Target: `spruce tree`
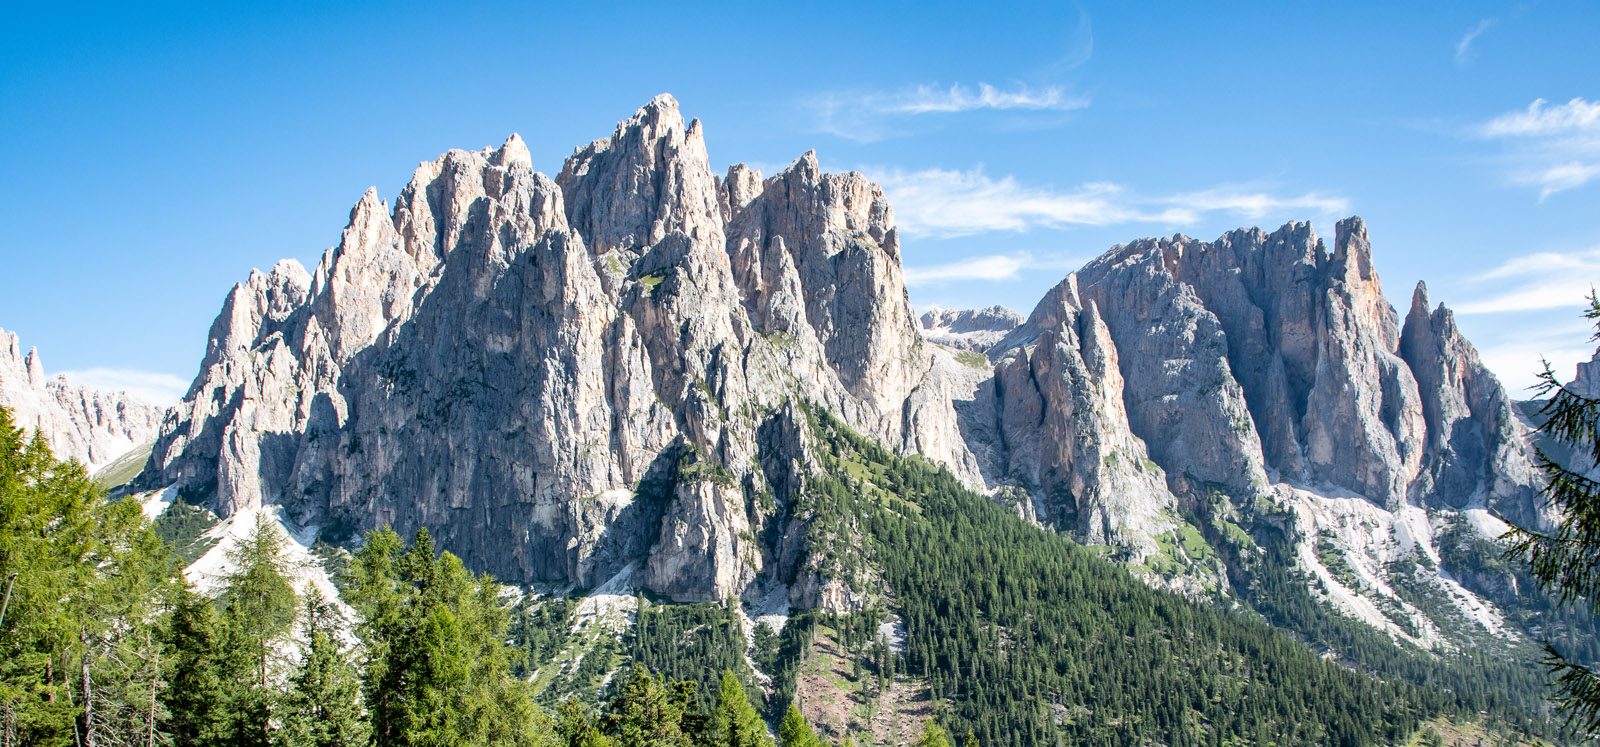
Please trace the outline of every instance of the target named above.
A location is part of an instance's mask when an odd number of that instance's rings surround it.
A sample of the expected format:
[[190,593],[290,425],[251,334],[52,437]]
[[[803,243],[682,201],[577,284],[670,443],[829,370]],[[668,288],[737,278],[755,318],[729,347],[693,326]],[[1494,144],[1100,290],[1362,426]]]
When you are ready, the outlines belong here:
[[167,714],[162,726],[175,747],[197,747],[223,743],[229,722],[228,699],[229,690],[224,681],[225,638],[216,608],[213,601],[197,594],[185,584],[180,590],[169,617],[164,639],[163,662],[168,669],[167,686],[160,697]]
[[[1554,529],[1515,526],[1508,536],[1511,541],[1506,555],[1522,559],[1539,585],[1563,604],[1574,603],[1600,611],[1600,483],[1587,476],[1588,469],[1600,464],[1600,400],[1562,385],[1547,362],[1536,390],[1546,399],[1539,416],[1545,419],[1539,430],[1550,440],[1571,449],[1575,460],[1569,465],[1562,464],[1541,448],[1536,461],[1547,482],[1542,494],[1549,507],[1560,517]],[[1547,641],[1545,663],[1554,680],[1555,701],[1568,718],[1568,724],[1591,735],[1600,734],[1600,672],[1593,663],[1573,661]],[[1591,291],[1585,316],[1600,328],[1600,297]],[[1590,340],[1600,340],[1599,331]]]
[[583,706],[574,698],[569,697],[559,706],[554,726],[556,741],[562,747],[610,747],[611,743],[608,737],[584,715]]
[[300,665],[290,680],[288,692],[284,698],[279,742],[286,747],[341,747],[366,743],[367,735],[360,699],[359,680],[338,640],[341,619],[337,610],[314,588],[308,592],[303,608],[305,641]]
[[227,636],[227,657],[224,661],[224,681],[229,690],[227,701],[232,717],[227,742],[232,747],[266,747],[271,744],[276,693],[277,647],[292,629],[297,599],[289,578],[293,570],[286,553],[286,539],[279,528],[263,514],[258,514],[249,534],[226,553],[232,571],[225,576],[221,600],[225,604],[222,617]]
[[359,629],[366,651],[362,680],[373,745],[377,747],[423,743],[524,745],[538,739],[537,718],[526,685],[511,674],[520,653],[509,644],[509,621],[498,583],[488,576],[473,576],[450,552],[436,555],[427,530],[419,531],[411,548],[405,549],[395,533],[386,528],[370,532],[352,567],[353,586],[348,597],[361,616]]
[[732,671],[725,671],[721,681],[716,708],[712,716],[708,741],[713,747],[771,747],[772,741],[768,734],[766,725],[749,701],[745,688]]
[[778,747],[822,747],[822,744],[804,718],[797,705],[792,702],[778,728]]
[[610,705],[600,727],[618,747],[689,747],[693,741],[681,730],[681,720],[685,712],[684,703],[657,678],[653,676],[641,665],[635,664],[630,676]]

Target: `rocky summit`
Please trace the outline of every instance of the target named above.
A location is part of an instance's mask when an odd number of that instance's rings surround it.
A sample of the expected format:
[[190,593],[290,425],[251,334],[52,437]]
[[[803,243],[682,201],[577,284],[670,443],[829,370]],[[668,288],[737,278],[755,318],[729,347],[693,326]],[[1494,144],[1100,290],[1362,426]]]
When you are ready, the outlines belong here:
[[38,350],[30,347],[24,354],[19,336],[0,328],[0,405],[11,410],[17,425],[44,437],[55,455],[61,459],[74,458],[93,471],[105,465],[154,438],[161,425],[165,410],[125,392],[103,392],[90,387],[74,385],[62,375],[46,377]]
[[[274,504],[303,527],[429,529],[442,546],[507,581],[594,587],[625,572],[640,587],[680,601],[782,595],[791,606],[852,610],[870,594],[818,564],[803,497],[817,460],[807,412],[814,406],[897,454],[921,456],[1037,523],[1107,547],[1152,582],[1194,594],[1230,593],[1226,563],[1179,539],[1191,524],[1236,528],[1253,515],[1298,538],[1302,569],[1321,579],[1326,598],[1377,627],[1428,644],[1444,639],[1428,614],[1396,596],[1389,573],[1396,557],[1439,557],[1431,539],[1459,520],[1492,535],[1502,518],[1539,523],[1526,425],[1443,306],[1434,309],[1420,286],[1403,321],[1383,296],[1363,221],[1340,221],[1331,248],[1305,223],[1232,232],[1210,243],[1181,236],[1120,244],[1052,288],[1025,319],[1003,308],[913,314],[892,209],[882,190],[859,173],[825,174],[809,152],[772,177],[740,164],[713,175],[702,128],[664,94],[568,158],[555,178],[536,172],[520,137],[481,151],[452,151],[421,165],[391,205],[369,190],[354,207],[339,242],[310,272],[291,260],[250,276],[227,294],[190,393],[165,423],[139,483],[150,490],[169,486],[225,516]],[[1424,580],[1473,610],[1486,603],[1437,571]],[[1359,578],[1330,570],[1331,552]]]

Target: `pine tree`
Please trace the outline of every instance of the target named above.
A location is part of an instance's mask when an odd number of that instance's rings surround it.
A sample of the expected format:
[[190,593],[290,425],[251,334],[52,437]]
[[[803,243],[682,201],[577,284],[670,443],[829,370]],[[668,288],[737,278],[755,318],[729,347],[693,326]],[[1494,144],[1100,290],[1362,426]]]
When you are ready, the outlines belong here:
[[163,661],[168,670],[168,685],[162,692],[162,703],[168,715],[161,728],[169,735],[174,747],[198,747],[220,743],[225,739],[229,717],[227,701],[229,691],[224,682],[225,639],[214,603],[185,585],[180,590],[167,624],[163,644]]
[[799,709],[798,705],[791,703],[778,728],[778,747],[824,747],[804,718]]
[[771,747],[771,740],[767,733],[767,728],[759,714],[750,703],[745,688],[731,670],[725,670],[720,685],[716,708],[712,716],[707,742],[714,747]]
[[284,700],[279,743],[285,747],[343,747],[365,743],[367,738],[360,700],[359,680],[337,640],[340,621],[338,610],[325,600],[317,590],[311,588],[304,603],[304,634],[306,638],[299,667],[289,681],[289,690]]
[[[1522,558],[1538,584],[1564,604],[1576,602],[1592,610],[1600,606],[1600,483],[1588,478],[1580,468],[1600,464],[1600,401],[1561,384],[1547,362],[1536,391],[1547,398],[1539,414],[1545,420],[1539,430],[1552,440],[1572,449],[1578,463],[1568,468],[1540,449],[1536,461],[1547,482],[1541,494],[1560,518],[1553,531],[1532,527],[1513,527],[1507,557]],[[1573,661],[1547,641],[1545,663],[1554,680],[1555,702],[1568,717],[1568,723],[1591,735],[1600,734],[1600,671],[1583,662]],[[1591,292],[1585,316],[1600,329],[1600,297]],[[1590,340],[1600,339],[1599,331]]]
[[931,719],[925,723],[917,739],[913,744],[913,747],[952,747],[944,729],[935,721]]
[[100,746],[113,737],[136,735],[149,742],[154,735],[161,675],[153,626],[161,601],[170,593],[174,570],[165,548],[151,530],[139,506],[129,501],[107,502],[76,460],[57,461],[40,434],[26,439],[8,410],[0,406],[0,579],[17,574],[0,642],[0,738],[27,744]]
[[286,637],[293,625],[297,598],[288,577],[294,570],[287,557],[285,535],[264,515],[258,515],[250,533],[226,553],[233,570],[226,576],[220,601],[224,604],[222,618],[227,636],[224,682],[228,689],[228,707],[232,716],[227,743],[233,747],[266,747],[272,743],[272,725],[278,692],[274,690],[278,643]]

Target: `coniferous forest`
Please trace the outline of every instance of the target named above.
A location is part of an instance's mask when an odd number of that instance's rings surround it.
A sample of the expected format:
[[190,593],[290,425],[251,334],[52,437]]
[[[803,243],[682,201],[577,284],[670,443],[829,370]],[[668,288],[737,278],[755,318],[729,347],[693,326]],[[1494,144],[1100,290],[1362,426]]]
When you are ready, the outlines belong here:
[[[896,457],[818,410],[807,410],[823,471],[810,477],[799,506],[818,541],[850,533],[860,541],[831,543],[820,568],[881,590],[882,606],[850,615],[797,612],[781,630],[746,630],[733,602],[680,605],[640,599],[634,625],[619,636],[605,635],[552,677],[552,660],[585,634],[570,624],[575,601],[518,595],[435,548],[425,529],[409,539],[382,528],[364,535],[339,576],[340,600],[295,591],[282,533],[263,520],[229,551],[229,570],[207,594],[184,580],[180,554],[162,541],[136,502],[105,499],[78,463],[57,461],[39,438],[28,440],[0,408],[0,572],[16,579],[0,628],[0,747],[138,745],[572,745],[795,745],[856,744],[856,734],[819,736],[798,708],[797,677],[820,630],[830,631],[852,658],[864,691],[896,681],[915,682],[934,704],[918,744],[1015,745],[1352,745],[1405,743],[1430,719],[1491,720],[1521,734],[1560,738],[1542,700],[1540,673],[1520,665],[1404,650],[1315,604],[1285,558],[1268,554],[1244,581],[1255,610],[1226,611],[1153,589],[1097,553],[1024,521],[921,459]],[[904,645],[891,647],[877,630],[891,613],[904,625]],[[1292,624],[1306,635],[1297,641],[1270,623]]]

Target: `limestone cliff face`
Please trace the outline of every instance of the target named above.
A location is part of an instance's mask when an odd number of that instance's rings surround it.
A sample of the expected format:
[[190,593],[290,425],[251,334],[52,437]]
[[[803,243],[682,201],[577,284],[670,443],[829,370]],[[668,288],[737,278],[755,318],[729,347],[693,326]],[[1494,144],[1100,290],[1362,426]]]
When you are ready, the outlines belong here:
[[647,588],[680,599],[720,599],[772,578],[813,596],[826,579],[803,580],[790,533],[804,531],[806,518],[786,511],[795,487],[770,485],[762,451],[775,434],[794,432],[797,398],[820,402],[863,431],[902,449],[935,455],[981,486],[979,462],[964,443],[950,389],[972,389],[984,375],[923,347],[905,293],[892,215],[880,190],[859,175],[822,175],[810,153],[770,180],[737,166],[725,181],[712,177],[699,122],[685,122],[673,98],[663,95],[620,124],[612,136],[576,150],[554,180],[532,170],[526,146],[514,135],[496,150],[453,151],[420,166],[391,209],[370,190],[356,206],[341,239],[310,274],[291,262],[252,276],[228,294],[191,393],[167,421],[141,481],[152,486],[175,483],[225,514],[263,503],[281,504],[301,524],[430,528],[442,546],[507,580],[595,585],[635,564]]
[[1573,378],[1566,385],[1575,392],[1591,398],[1600,398],[1600,349],[1598,349],[1589,361],[1577,363]]
[[1172,528],[1173,499],[1166,487],[1161,469],[1149,458],[1144,442],[1132,434],[1124,404],[1127,391],[1112,336],[1093,301],[1083,302],[1070,282],[1047,298],[1050,323],[1027,348],[1012,349],[996,366],[995,396],[999,403],[1007,477],[1038,491],[1038,519],[1096,544],[1126,544],[1141,558],[1155,550],[1153,537]]
[[[309,272],[291,261],[252,275],[228,294],[189,396],[169,414],[141,481],[148,488],[173,484],[224,514],[275,503],[302,525],[430,529],[443,547],[506,580],[595,586],[619,574],[676,600],[722,599],[785,587],[795,606],[856,607],[860,585],[826,577],[807,547],[806,478],[815,468],[802,402],[810,402],[892,449],[938,461],[971,485],[1014,503],[1022,515],[1140,561],[1174,546],[1163,538],[1226,498],[1236,507],[1279,506],[1283,527],[1303,507],[1309,533],[1375,511],[1408,537],[1430,531],[1406,517],[1410,507],[1532,516],[1533,485],[1524,427],[1449,315],[1418,296],[1403,328],[1382,294],[1361,220],[1341,221],[1330,251],[1307,224],[1234,231],[1210,243],[1179,236],[1119,245],[1051,289],[1025,321],[1005,309],[928,313],[918,325],[907,294],[894,215],[881,189],[859,174],[824,174],[810,152],[769,178],[742,164],[713,176],[701,127],[664,95],[569,157],[555,179],[533,171],[527,147],[514,135],[497,148],[451,152],[420,166],[391,206],[370,190],[355,206],[338,244]],[[1331,495],[1362,501],[1360,510],[1315,502]]]
[[1457,509],[1490,507],[1521,524],[1536,525],[1551,518],[1543,515],[1533,492],[1535,477],[1530,453],[1524,444],[1526,427],[1518,420],[1511,399],[1455,325],[1452,312],[1441,304],[1430,312],[1426,285],[1418,283],[1400,340],[1400,353],[1416,376],[1427,434],[1424,469],[1412,487],[1413,496]]
[[[1277,505],[1297,516],[1360,524],[1346,496],[1359,496],[1405,536],[1403,547],[1424,547],[1433,533],[1426,516],[1448,523],[1470,514],[1478,527],[1495,524],[1486,511],[1533,524],[1550,519],[1538,511],[1526,424],[1518,420],[1510,400],[1443,307],[1429,311],[1425,288],[1419,287],[1403,329],[1382,294],[1364,224],[1354,217],[1339,223],[1331,252],[1306,224],[1292,223],[1272,233],[1240,229],[1209,243],[1180,236],[1117,246],[1052,289],[1027,320],[988,352],[996,361],[997,428],[1007,436],[999,474],[1033,494],[1044,514],[1070,518],[1064,525],[1086,540],[1146,549],[1177,513],[1213,511],[1201,496],[1225,494],[1237,505]],[[1153,466],[1144,473],[1129,469],[1131,459],[1109,457],[1147,450]],[[1111,363],[1109,372],[1096,371],[1087,352],[1093,346]],[[1306,519],[1301,542],[1312,542],[1318,523]],[[1093,314],[1104,335],[1094,335],[1083,320]]]
[[0,329],[0,404],[11,410],[16,426],[43,435],[57,459],[78,459],[92,471],[109,463],[130,450],[154,438],[164,410],[125,392],[102,392],[89,387],[74,385],[63,376],[46,377],[38,350],[30,348],[24,353],[18,335]]

